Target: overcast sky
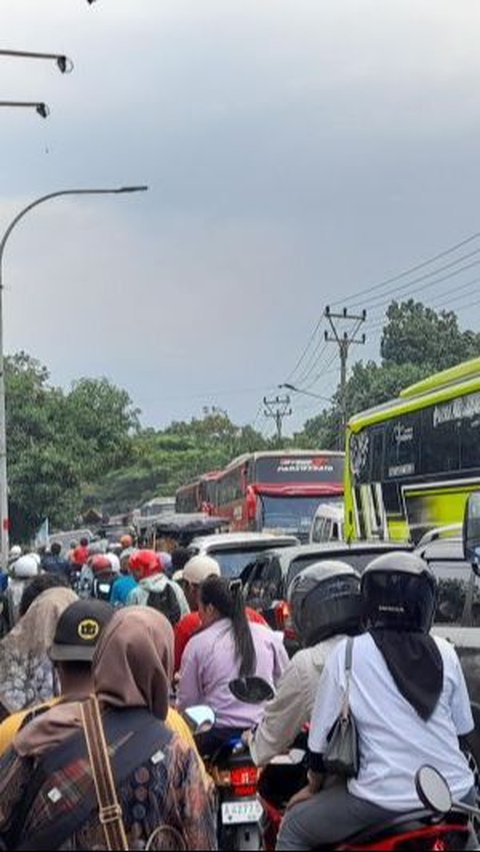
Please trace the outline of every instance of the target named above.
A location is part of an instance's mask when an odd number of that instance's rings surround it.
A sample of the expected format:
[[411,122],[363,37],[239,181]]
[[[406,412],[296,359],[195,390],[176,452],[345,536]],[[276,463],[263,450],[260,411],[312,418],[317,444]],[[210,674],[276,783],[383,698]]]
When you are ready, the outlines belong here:
[[[0,109],[0,229],[28,200],[61,188],[149,183],[148,195],[59,199],[31,213],[12,236],[4,257],[6,351],[24,349],[49,366],[53,383],[68,386],[76,377],[104,375],[126,389],[142,411],[142,423],[156,427],[201,413],[203,405],[218,405],[238,423],[254,422],[263,395],[289,377],[325,305],[338,300],[361,307],[351,296],[479,231],[480,6],[476,0],[374,0],[99,0],[90,7],[85,0],[3,0],[0,6],[0,48],[66,52],[76,64],[72,75],[60,75],[53,64],[0,58],[1,99],[45,100],[52,111],[47,121],[26,110]],[[291,379],[315,393],[330,395],[338,378],[335,346],[320,347],[324,323]],[[473,268],[469,277],[454,278],[417,294],[433,304],[460,309],[461,324],[480,329]],[[368,345],[351,352],[354,357],[377,354],[382,289],[367,304],[373,318],[365,326]],[[297,427],[319,407],[315,399],[296,395],[288,429]],[[271,432],[274,425],[257,416],[256,426]]]

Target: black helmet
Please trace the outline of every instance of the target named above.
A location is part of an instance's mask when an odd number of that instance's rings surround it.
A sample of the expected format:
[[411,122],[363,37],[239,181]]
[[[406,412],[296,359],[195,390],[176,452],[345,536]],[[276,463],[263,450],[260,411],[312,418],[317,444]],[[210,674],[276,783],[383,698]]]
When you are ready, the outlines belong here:
[[363,602],[363,614],[368,627],[393,629],[426,633],[430,630],[435,610],[437,586],[435,577],[427,564],[419,556],[403,551],[398,551],[381,555],[372,561],[363,572],[361,580],[361,590]]
[[303,645],[307,647],[336,634],[358,632],[360,623],[361,610],[360,582],[358,573],[347,563],[337,560],[325,560],[310,565],[295,576],[289,587],[288,596],[294,627]]

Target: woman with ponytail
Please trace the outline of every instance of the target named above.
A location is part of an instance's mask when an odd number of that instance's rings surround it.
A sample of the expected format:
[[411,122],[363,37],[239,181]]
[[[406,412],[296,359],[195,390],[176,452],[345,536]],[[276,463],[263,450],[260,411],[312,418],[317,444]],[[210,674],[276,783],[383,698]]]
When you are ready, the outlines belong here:
[[288,661],[282,635],[261,624],[249,623],[246,616],[240,581],[232,581],[216,576],[210,576],[200,585],[199,613],[203,629],[191,638],[184,652],[179,677],[178,703],[181,708],[205,703],[214,710],[216,717],[215,729],[207,737],[209,751],[231,737],[257,724],[263,715],[263,705],[240,702],[230,691],[229,684],[235,678],[255,675],[264,679],[272,686],[276,685]]

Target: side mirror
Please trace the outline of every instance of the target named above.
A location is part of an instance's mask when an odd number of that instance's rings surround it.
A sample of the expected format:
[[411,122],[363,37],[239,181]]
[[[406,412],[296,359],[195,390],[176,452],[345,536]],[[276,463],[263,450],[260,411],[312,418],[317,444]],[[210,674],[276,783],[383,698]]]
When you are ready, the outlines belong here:
[[425,807],[429,810],[442,815],[448,814],[452,807],[452,800],[450,790],[447,783],[441,774],[434,768],[428,765],[423,765],[417,772],[415,778],[415,783],[417,794]]
[[235,679],[229,682],[229,689],[236,699],[244,703],[255,704],[259,704],[272,699],[275,693],[269,683],[260,677],[252,676],[253,677],[239,678]]
[[470,494],[467,500],[465,508],[463,527],[463,547],[465,559],[471,563],[474,571],[478,575],[480,575],[480,492],[478,491]]
[[196,735],[210,731],[215,723],[215,713],[211,708],[206,705],[195,705],[184,710],[184,716],[193,734]]

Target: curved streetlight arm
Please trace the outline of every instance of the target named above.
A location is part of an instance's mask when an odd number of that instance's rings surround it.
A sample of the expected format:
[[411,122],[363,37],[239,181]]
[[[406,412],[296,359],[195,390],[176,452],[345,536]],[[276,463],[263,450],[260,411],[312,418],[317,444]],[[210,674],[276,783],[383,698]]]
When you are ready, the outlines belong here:
[[78,189],[62,190],[46,194],[36,199],[21,210],[10,223],[4,233],[0,243],[0,559],[1,567],[5,570],[8,564],[9,531],[8,510],[8,493],[7,470],[6,439],[5,383],[3,344],[3,273],[2,264],[4,251],[9,238],[13,230],[26,214],[36,207],[52,199],[62,196],[79,195],[116,194],[131,193],[139,191],[146,191],[149,187],[143,186],[128,186],[110,189]]
[[73,61],[64,54],[23,51],[0,49],[0,56],[12,58],[43,59],[54,60],[61,73],[70,73],[74,67]]
[[0,107],[27,108],[31,108],[35,109],[38,114],[43,118],[48,117],[50,110],[45,102],[29,102],[23,101],[19,102],[13,101],[0,101]]
[[112,194],[131,193],[139,191],[145,191],[149,188],[146,186],[128,186],[119,188],[105,189],[77,189],[63,190],[50,193],[36,199],[21,210],[10,223],[5,232],[0,242],[0,290],[2,286],[2,262],[5,246],[11,233],[22,218],[34,208],[54,198],[72,195]]
[[329,402],[333,402],[331,398],[298,388],[290,383],[283,383],[278,385],[279,388],[285,388],[291,391],[298,393]]

